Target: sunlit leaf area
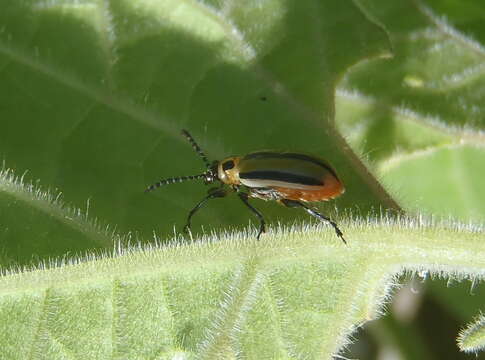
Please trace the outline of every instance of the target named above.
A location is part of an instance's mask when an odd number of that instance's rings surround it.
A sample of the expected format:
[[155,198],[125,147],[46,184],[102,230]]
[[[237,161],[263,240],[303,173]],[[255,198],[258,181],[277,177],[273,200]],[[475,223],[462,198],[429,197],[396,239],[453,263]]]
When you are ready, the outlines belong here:
[[[484,359],[485,335],[485,127],[485,3],[481,0],[247,0],[0,0],[0,302],[0,359],[314,359],[411,360]],[[229,196],[208,201],[193,215],[191,232],[183,231],[189,213],[213,185],[207,186],[201,177],[178,182],[177,177],[205,174],[208,163],[261,150],[313,154],[332,166],[346,191],[333,200],[306,204],[336,222],[348,244],[344,244],[328,222],[320,222],[300,208],[287,208],[276,201],[248,200],[263,215],[268,229],[257,241],[259,219],[227,185]],[[206,161],[181,133],[188,130],[207,157]],[[144,189],[166,178],[164,185],[147,193]]]

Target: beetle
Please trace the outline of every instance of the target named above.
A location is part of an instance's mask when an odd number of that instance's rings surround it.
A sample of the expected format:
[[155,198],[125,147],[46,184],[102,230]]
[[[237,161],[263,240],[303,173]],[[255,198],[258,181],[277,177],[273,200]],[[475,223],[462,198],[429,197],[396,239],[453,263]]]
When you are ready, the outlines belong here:
[[184,230],[190,231],[192,216],[210,200],[227,196],[231,192],[235,192],[244,205],[259,219],[260,223],[257,239],[265,232],[266,225],[263,214],[249,203],[249,198],[256,198],[276,201],[287,207],[301,207],[308,213],[321,221],[329,223],[334,229],[338,237],[346,244],[343,234],[336,223],[329,218],[308,207],[305,203],[312,202],[326,201],[340,196],[345,190],[334,169],[324,160],[315,156],[292,152],[262,151],[250,153],[244,156],[232,156],[219,161],[209,161],[205,154],[187,130],[182,130],[182,135],[187,139],[206,165],[206,172],[196,175],[182,176],[163,179],[147,188],[144,192],[149,192],[165,185],[183,182],[189,180],[203,180],[206,185],[219,182],[218,186],[209,189],[207,195],[189,212]]

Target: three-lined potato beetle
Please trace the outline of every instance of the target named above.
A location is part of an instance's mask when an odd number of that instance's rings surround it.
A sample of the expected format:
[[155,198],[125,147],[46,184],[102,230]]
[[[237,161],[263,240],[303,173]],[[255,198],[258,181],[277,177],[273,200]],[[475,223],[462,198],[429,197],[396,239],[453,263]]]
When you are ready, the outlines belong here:
[[203,179],[206,185],[219,181],[219,186],[209,189],[207,194],[189,213],[185,227],[186,231],[190,230],[192,216],[209,200],[224,197],[231,192],[235,192],[248,209],[254,213],[261,222],[257,236],[258,241],[265,228],[265,222],[262,214],[249,203],[249,198],[257,198],[265,200],[274,200],[288,207],[300,207],[313,216],[332,225],[338,237],[346,244],[342,233],[334,221],[308,207],[305,203],[310,202],[326,201],[339,196],[345,191],[343,184],[338,178],[334,170],[323,160],[317,157],[300,153],[268,151],[255,152],[244,156],[233,156],[220,161],[209,162],[206,156],[189,133],[185,129],[181,132],[188,140],[204,162],[207,168],[204,173],[197,175],[174,177],[161,180],[147,188],[145,192],[151,191],[161,186],[190,180]]

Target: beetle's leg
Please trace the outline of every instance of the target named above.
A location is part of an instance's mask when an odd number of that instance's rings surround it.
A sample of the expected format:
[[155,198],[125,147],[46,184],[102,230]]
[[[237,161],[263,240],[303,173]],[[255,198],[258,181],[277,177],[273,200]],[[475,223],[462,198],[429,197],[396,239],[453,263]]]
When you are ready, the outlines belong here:
[[304,204],[300,202],[295,200],[281,199],[280,202],[286,206],[289,207],[302,207],[304,208],[306,212],[322,221],[326,221],[332,225],[338,237],[346,244],[347,244],[346,240],[344,239],[343,234],[336,223],[329,218],[313,210]]
[[238,192],[237,194],[244,204],[259,218],[260,222],[260,226],[259,231],[257,235],[257,240],[259,240],[261,234],[266,231],[265,228],[265,221],[263,215],[255,208],[250,204],[249,203],[248,198],[248,194],[243,192]]
[[184,227],[184,231],[186,232],[190,231],[191,223],[191,219],[194,214],[203,206],[205,205],[207,201],[211,199],[224,197],[227,195],[227,191],[223,188],[222,187],[218,187],[216,188],[212,188],[208,190],[208,195],[199,202],[189,213],[186,224]]

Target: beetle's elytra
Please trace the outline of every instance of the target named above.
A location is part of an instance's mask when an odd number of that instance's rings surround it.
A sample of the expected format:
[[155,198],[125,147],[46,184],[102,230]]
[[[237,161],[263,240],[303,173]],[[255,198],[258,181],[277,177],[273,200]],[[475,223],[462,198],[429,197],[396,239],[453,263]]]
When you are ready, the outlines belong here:
[[249,203],[249,198],[257,198],[265,200],[274,200],[288,207],[301,207],[311,215],[332,225],[338,237],[346,244],[342,233],[335,222],[307,206],[304,202],[311,202],[326,201],[339,196],[345,191],[343,184],[338,178],[336,173],[328,163],[317,157],[300,153],[264,151],[251,153],[244,156],[233,156],[220,161],[209,162],[207,158],[188,131],[183,129],[182,133],[188,140],[204,162],[207,168],[205,172],[197,175],[174,177],[161,180],[147,188],[145,192],[151,191],[161,186],[191,180],[202,179],[207,184],[211,184],[217,181],[219,185],[208,190],[208,195],[201,200],[189,213],[184,229],[189,231],[192,217],[209,199],[225,197],[231,192],[235,192],[248,209],[254,213],[260,221],[260,225],[257,240],[265,230],[265,222],[262,214]]

